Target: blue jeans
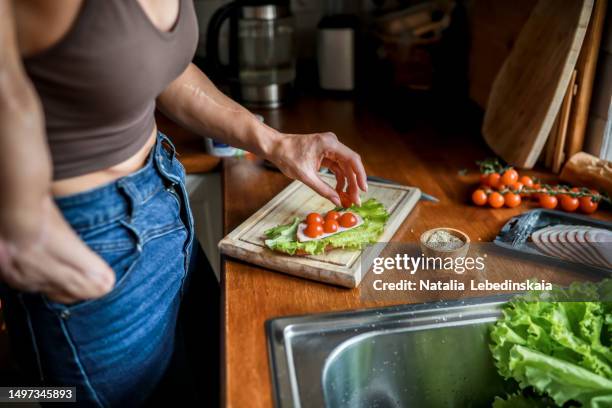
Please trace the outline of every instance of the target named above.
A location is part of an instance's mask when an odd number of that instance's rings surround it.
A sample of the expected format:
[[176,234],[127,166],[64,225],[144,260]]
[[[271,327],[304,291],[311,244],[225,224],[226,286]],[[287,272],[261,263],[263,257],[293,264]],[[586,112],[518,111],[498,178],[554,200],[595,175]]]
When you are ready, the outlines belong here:
[[68,305],[52,302],[43,295],[18,292],[3,286],[1,292],[13,352],[30,379],[34,373],[38,384],[76,386],[77,406],[135,406],[143,404],[154,392],[170,366],[177,347],[177,320],[190,267],[194,242],[193,222],[184,182],[185,172],[175,156],[174,148],[168,139],[160,132],[156,145],[143,168],[110,184],[89,191],[55,200],[70,225],[88,245],[112,267],[116,275],[114,290],[101,298]]

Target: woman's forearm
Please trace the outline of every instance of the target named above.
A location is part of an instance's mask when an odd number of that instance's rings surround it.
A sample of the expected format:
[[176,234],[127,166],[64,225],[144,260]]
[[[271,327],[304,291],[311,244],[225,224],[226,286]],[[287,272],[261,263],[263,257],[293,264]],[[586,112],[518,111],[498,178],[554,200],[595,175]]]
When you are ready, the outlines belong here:
[[29,202],[38,201],[44,196],[48,195],[51,181],[51,168],[49,155],[44,137],[43,116],[41,108],[33,92],[22,88],[18,97],[13,93],[0,90],[0,184],[4,193],[0,196],[0,202],[3,208],[10,206],[23,206]]
[[[339,193],[347,194],[352,202],[360,204],[359,190],[367,191],[366,175],[359,155],[338,141],[337,136],[330,132],[299,135],[281,133],[260,122],[253,114],[221,93],[199,69],[191,64],[159,97],[157,101],[161,111],[181,125],[199,134],[217,139],[233,146],[245,149],[271,161],[288,177],[302,181],[311,188],[337,205],[341,205]],[[336,191],[320,178],[319,171],[322,165],[328,168],[336,175]]]
[[44,199],[48,196],[51,182],[51,166],[50,157],[45,139],[43,114],[40,103],[31,83],[27,78],[22,66],[15,39],[13,23],[11,16],[10,2],[0,1],[0,15],[5,16],[5,24],[0,25],[0,186],[2,192],[0,196],[0,235],[7,235],[6,227],[8,223],[16,222],[15,218],[31,218],[34,223]]
[[245,149],[264,157],[268,155],[279,135],[274,129],[264,125],[249,111],[219,91],[211,81],[195,65],[190,64],[183,74],[170,84],[164,92],[157,98],[157,106],[163,113],[183,126],[199,134],[214,138],[237,147]]

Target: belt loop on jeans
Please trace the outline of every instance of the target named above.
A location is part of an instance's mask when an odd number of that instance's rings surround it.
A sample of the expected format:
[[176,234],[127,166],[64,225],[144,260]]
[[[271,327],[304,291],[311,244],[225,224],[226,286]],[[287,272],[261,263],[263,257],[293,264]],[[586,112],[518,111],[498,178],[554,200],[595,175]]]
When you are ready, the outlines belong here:
[[161,132],[158,132],[160,139],[161,147],[169,153],[170,153],[171,159],[173,161],[176,155],[176,148],[174,144],[172,142],[166,135]]
[[142,199],[141,192],[130,182],[124,179],[117,182],[119,190],[123,192],[128,203],[129,207],[128,213],[130,220],[133,219],[137,206],[141,203]]

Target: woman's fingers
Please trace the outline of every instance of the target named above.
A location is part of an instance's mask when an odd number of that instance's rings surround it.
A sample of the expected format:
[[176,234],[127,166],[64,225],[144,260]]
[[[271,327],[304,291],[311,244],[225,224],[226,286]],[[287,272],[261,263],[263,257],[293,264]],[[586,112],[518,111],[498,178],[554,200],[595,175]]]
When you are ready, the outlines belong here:
[[345,173],[337,163],[327,160],[328,164],[326,165],[329,169],[334,175],[336,180],[336,184],[335,189],[338,193],[344,192],[346,185],[346,180]]
[[341,206],[341,202],[338,193],[330,186],[321,179],[318,175],[318,172],[313,175],[311,174],[301,178],[302,181],[320,195],[330,200],[333,204],[337,206]]
[[55,290],[51,289],[46,292],[46,296],[51,300],[58,303],[69,304],[73,303],[77,301],[77,299],[75,299],[61,290]]
[[359,194],[359,188],[357,180],[357,177],[355,173],[352,169],[347,163],[343,163],[341,166],[346,175],[346,177],[348,184],[347,192],[352,202],[358,205],[361,205],[361,202]]
[[113,270],[96,254],[74,235],[57,233],[56,239],[48,243],[48,250],[53,257],[60,263],[66,266],[71,273],[75,275],[74,279],[88,286],[82,296],[89,298],[102,296],[111,290],[115,282],[115,276]]
[[29,291],[48,293],[53,292],[57,293],[61,292],[70,297],[71,301],[84,300],[99,297],[108,292],[105,287],[102,287],[94,282],[85,274],[47,252],[42,248],[37,248],[32,250],[24,251],[17,256],[14,261],[17,269],[21,272],[23,282],[27,287],[21,289]]
[[[346,146],[336,140],[335,142],[328,142],[332,144],[330,149],[335,157],[336,161],[343,165],[344,170],[348,177],[348,173],[354,173],[356,178],[357,184],[364,192],[367,191],[367,176],[360,156],[355,152]],[[347,171],[350,167],[351,171]]]
[[70,269],[81,276],[91,287],[87,289],[88,297],[99,297],[111,290],[115,282],[115,275],[112,269],[96,254],[89,248],[84,243],[71,228],[60,213],[58,209],[54,206],[50,219],[49,232],[47,238],[45,236],[47,251],[59,262],[70,267]]

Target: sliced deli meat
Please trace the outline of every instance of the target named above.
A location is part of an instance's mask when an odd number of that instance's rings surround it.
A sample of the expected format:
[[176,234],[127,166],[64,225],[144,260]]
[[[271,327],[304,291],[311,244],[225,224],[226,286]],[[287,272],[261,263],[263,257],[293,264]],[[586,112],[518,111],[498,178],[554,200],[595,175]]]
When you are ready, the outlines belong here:
[[589,256],[584,248],[580,248],[577,242],[576,237],[576,233],[582,227],[576,226],[564,226],[561,228],[559,228],[559,232],[558,239],[563,249],[571,256],[576,260],[582,263],[596,265],[599,263]]
[[[606,260],[603,255],[599,253],[595,247],[596,246],[589,243],[586,238],[587,232],[595,230],[595,228],[587,227],[588,228],[583,228],[577,231],[576,237],[577,245],[589,254],[594,261],[595,264],[600,265],[606,266],[607,264]],[[609,249],[612,250],[612,248]]]
[[573,262],[577,262],[607,268],[612,268],[612,232],[608,230],[586,226],[574,225],[556,225],[543,228],[532,233],[531,239],[538,249],[545,254],[551,256]]
[[562,255],[556,251],[555,245],[551,245],[548,237],[553,227],[547,227],[533,232],[531,237],[533,242],[541,252],[553,257],[559,257]]
[[585,238],[588,243],[600,254],[608,268],[612,268],[612,232],[608,230],[595,228],[590,230],[585,234]]

